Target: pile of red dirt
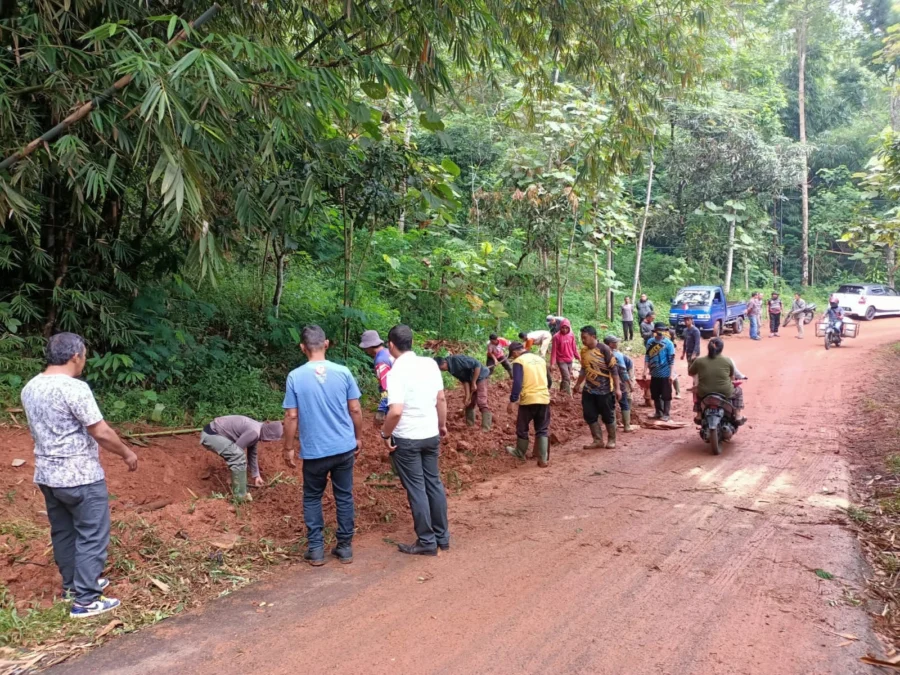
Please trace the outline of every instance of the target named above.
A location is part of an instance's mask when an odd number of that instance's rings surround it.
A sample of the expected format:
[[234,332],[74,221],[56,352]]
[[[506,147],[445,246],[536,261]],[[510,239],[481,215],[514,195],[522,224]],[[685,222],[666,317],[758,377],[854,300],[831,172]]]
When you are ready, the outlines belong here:
[[[239,536],[245,541],[270,540],[274,546],[297,545],[304,533],[302,514],[302,476],[300,467],[291,470],[283,463],[280,443],[260,443],[260,464],[263,476],[271,485],[252,490],[253,503],[237,508],[227,500],[210,497],[228,494],[229,472],[219,457],[199,446],[199,434],[148,438],[148,447],[135,447],[140,461],[138,472],[129,473],[121,460],[101,451],[111,498],[113,532],[121,544],[111,552],[110,564],[114,581],[117,569],[138,569],[153,557],[146,552],[147,538],[126,536],[126,524],[139,523],[139,532],[151,529],[159,547],[172,540],[211,544],[214,549],[223,538]],[[59,592],[60,580],[52,559],[44,501],[33,482],[33,444],[26,428],[0,428],[0,488],[5,496],[0,503],[0,585],[6,585],[19,605],[36,600],[46,604]],[[496,424],[490,434],[465,427],[461,389],[448,392],[449,437],[443,442],[441,466],[449,494],[518,466],[504,449],[515,442],[515,418],[506,412],[510,384],[508,380],[491,385],[490,400]],[[390,470],[382,440],[373,418],[367,414],[364,447],[356,465],[354,488],[360,532],[380,528],[386,533],[396,530],[399,538],[407,539],[413,536],[405,491]],[[551,441],[559,446],[584,431],[580,403],[553,392]],[[327,492],[325,500],[326,524],[334,528],[333,497]],[[117,598],[129,599],[127,585],[117,584]],[[26,459],[25,465],[10,469],[15,459]],[[117,555],[126,555],[130,561],[115,560]]]

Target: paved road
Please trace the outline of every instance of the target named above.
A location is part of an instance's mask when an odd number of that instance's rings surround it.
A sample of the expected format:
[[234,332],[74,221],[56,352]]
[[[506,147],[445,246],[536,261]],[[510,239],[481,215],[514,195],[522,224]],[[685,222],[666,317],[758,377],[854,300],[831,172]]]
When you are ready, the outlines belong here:
[[[581,451],[582,438],[553,453],[551,469],[540,471],[532,464],[476,488],[451,503],[454,550],[435,559],[406,558],[374,536],[359,540],[353,566],[294,567],[190,614],[124,638],[54,670],[55,674],[234,673],[571,673],[600,674],[870,673],[858,657],[877,647],[864,611],[852,603],[862,581],[862,563],[854,535],[836,523],[848,494],[848,469],[837,426],[853,419],[849,398],[861,378],[840,376],[863,368],[872,349],[900,336],[900,320],[884,319],[862,325],[861,337],[827,354],[818,339],[795,340],[791,334],[753,344],[745,337],[727,339],[726,351],[751,378],[745,389],[750,422],[721,457],[713,457],[691,426],[683,431],[639,431],[613,451]],[[815,576],[817,567],[836,575],[830,582]],[[833,633],[851,633],[861,639],[849,642]],[[677,415],[687,418],[688,407],[680,404]]]

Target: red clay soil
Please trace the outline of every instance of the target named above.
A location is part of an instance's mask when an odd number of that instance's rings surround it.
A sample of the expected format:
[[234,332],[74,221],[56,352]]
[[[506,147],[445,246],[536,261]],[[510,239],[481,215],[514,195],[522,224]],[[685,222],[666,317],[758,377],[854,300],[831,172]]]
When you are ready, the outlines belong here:
[[[872,367],[871,357],[880,346],[900,336],[900,319],[864,323],[860,337],[826,353],[820,340],[785,337],[752,342],[745,336],[726,338],[726,351],[750,377],[744,388],[749,422],[717,458],[699,438],[693,426],[669,431],[644,430],[625,436],[615,450],[581,450],[586,437],[575,402],[565,414],[557,404],[553,428],[573,433],[569,443],[554,450],[549,469],[538,469],[533,462],[484,481],[450,500],[451,551],[432,558],[404,556],[383,542],[383,529],[356,539],[353,565],[285,566],[263,581],[144,631],[123,637],[57,669],[57,675],[219,673],[399,673],[722,674],[867,674],[876,672],[859,659],[867,653],[882,654],[869,617],[884,607],[865,597],[865,568],[855,536],[844,526],[850,483],[846,438],[856,433],[853,398]],[[472,479],[517,466],[508,458],[476,454]],[[510,437],[504,412],[496,406],[502,432],[487,446],[459,428],[454,431],[486,453]],[[380,507],[366,505],[367,488],[359,486],[363,525],[371,529]],[[270,514],[299,514],[299,496],[294,488],[293,501]],[[412,537],[404,508],[397,508],[403,539]],[[687,400],[673,406],[675,419],[690,419]],[[184,501],[169,507],[185,522]],[[467,461],[447,455],[447,469]],[[113,491],[120,490],[121,475],[112,474]],[[192,484],[204,485],[198,469]]]
[[[239,533],[244,540],[270,539],[277,547],[295,543],[304,535],[302,515],[302,484],[300,468],[290,469],[283,464],[280,443],[260,444],[260,467],[267,482],[280,473],[297,479],[254,490],[252,506],[238,510],[225,499],[205,499],[215,493],[228,494],[228,467],[216,456],[199,445],[198,434],[148,438],[149,447],[134,447],[140,459],[139,471],[130,474],[122,462],[110,454],[102,453],[110,493],[114,532],[123,540],[123,550],[138,568],[143,564],[140,536],[129,541],[130,532],[116,530],[115,522],[139,518],[151,525],[164,543],[174,537],[193,542],[215,541],[227,533]],[[487,434],[465,427],[460,389],[448,392],[450,438],[444,445],[441,465],[449,494],[518,466],[504,448],[515,443],[514,419],[506,413],[510,382],[506,380],[492,385],[489,398],[495,414],[495,429]],[[358,512],[357,525],[361,533],[378,527],[387,532],[399,529],[408,536],[411,523],[405,492],[390,472],[377,426],[367,413],[365,447],[356,464],[354,493]],[[0,497],[0,522],[28,522],[47,528],[43,499],[33,482],[33,446],[27,429],[0,428]],[[0,583],[7,586],[20,607],[37,600],[48,606],[61,585],[47,540],[17,540],[13,535],[0,536]],[[563,444],[582,423],[578,401],[562,405],[559,392],[554,390],[553,423],[555,442]],[[325,498],[326,526],[334,528],[333,496],[327,491]],[[134,600],[130,589],[119,583],[116,596],[125,601]],[[13,459],[25,459],[27,464],[12,469]],[[117,564],[114,551],[108,564]],[[133,592],[148,593],[146,587]]]

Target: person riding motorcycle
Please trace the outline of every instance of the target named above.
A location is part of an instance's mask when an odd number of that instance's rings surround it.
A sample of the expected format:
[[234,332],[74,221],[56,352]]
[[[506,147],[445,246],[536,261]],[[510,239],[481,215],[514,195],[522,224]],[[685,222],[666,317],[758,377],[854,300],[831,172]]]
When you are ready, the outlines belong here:
[[[690,376],[697,376],[695,412],[695,423],[699,424],[700,403],[707,395],[718,394],[730,400],[737,416],[743,408],[743,392],[741,387],[734,385],[734,380],[739,379],[733,362],[728,358],[721,355],[724,348],[724,342],[717,337],[710,340],[708,344],[708,356],[696,358],[691,364],[688,371]],[[735,419],[735,425],[740,426],[746,422],[746,418],[742,416]]]
[[843,323],[843,313],[839,306],[839,301],[831,299],[829,308],[825,313],[825,321],[830,324],[830,323],[835,322],[839,331]]

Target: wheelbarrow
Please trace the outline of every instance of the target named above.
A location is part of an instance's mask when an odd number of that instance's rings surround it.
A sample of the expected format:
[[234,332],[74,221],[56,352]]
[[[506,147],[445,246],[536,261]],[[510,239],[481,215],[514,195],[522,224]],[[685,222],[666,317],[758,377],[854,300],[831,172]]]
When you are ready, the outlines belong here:
[[635,380],[642,390],[644,400],[643,405],[646,407],[653,407],[653,403],[650,388],[650,378],[636,378]]

